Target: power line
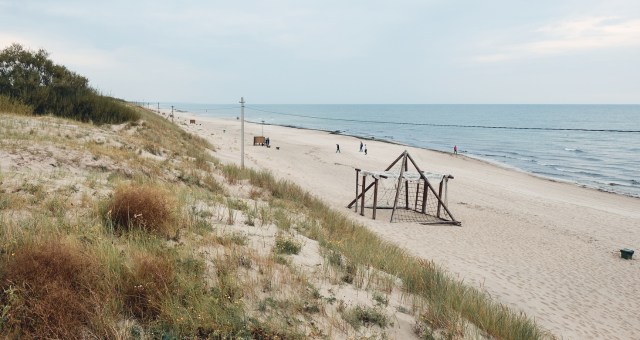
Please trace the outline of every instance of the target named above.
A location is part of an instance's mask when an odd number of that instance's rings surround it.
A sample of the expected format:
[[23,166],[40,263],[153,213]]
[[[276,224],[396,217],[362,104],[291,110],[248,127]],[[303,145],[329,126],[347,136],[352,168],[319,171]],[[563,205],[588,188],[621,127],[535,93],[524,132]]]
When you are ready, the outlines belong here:
[[363,123],[382,124],[407,125],[442,127],[473,128],[493,129],[516,130],[530,130],[553,131],[569,131],[592,132],[604,132],[627,133],[640,133],[640,130],[599,129],[573,128],[556,128],[534,127],[523,127],[501,126],[471,125],[449,124],[422,123],[414,122],[381,121],[377,120],[364,120],[341,118],[334,118],[288,113],[267,110],[245,106],[245,108],[257,111],[281,115],[332,121],[337,121]]

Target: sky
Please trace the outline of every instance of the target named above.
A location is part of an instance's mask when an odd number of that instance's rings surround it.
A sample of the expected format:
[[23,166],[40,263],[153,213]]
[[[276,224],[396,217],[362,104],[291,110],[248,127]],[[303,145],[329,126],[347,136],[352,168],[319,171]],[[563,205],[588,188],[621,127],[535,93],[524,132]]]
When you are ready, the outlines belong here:
[[52,60],[88,78],[92,87],[105,94],[132,101],[236,104],[242,96],[248,103],[267,104],[640,104],[640,1],[636,0],[392,0],[239,0],[229,1],[101,0],[0,0],[0,49],[16,42],[31,50],[46,49]]

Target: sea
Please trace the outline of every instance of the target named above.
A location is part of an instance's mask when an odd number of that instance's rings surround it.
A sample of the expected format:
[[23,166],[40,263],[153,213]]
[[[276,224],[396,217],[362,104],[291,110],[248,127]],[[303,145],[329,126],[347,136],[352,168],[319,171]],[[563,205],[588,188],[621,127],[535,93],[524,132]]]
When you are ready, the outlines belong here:
[[[371,139],[382,140],[445,152],[452,152],[455,145],[461,154],[559,181],[571,182],[581,186],[640,198],[640,105],[426,105],[420,104],[390,105],[296,105],[266,105],[246,103],[244,109],[245,120],[266,125],[278,125],[320,130]],[[240,104],[159,103],[165,110],[173,105],[175,109],[203,116],[237,118],[242,113]]]

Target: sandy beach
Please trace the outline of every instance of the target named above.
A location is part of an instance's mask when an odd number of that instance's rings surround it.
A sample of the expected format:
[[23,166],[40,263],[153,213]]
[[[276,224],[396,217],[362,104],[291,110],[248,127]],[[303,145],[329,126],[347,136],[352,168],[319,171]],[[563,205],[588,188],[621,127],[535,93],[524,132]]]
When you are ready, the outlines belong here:
[[[245,123],[245,166],[270,170],[275,176],[288,179],[302,186],[347,216],[367,226],[385,239],[393,242],[419,257],[432,260],[461,280],[486,292],[499,302],[523,312],[557,336],[566,339],[623,339],[640,338],[640,296],[637,292],[640,275],[637,254],[633,260],[620,259],[620,248],[638,249],[640,242],[640,200],[540,178],[521,172],[497,166],[461,155],[454,155],[366,139],[368,154],[359,152],[360,139],[327,132]],[[385,220],[372,220],[370,215],[361,216],[345,207],[355,196],[355,169],[382,170],[404,151],[408,151],[423,170],[454,175],[455,179],[449,182],[449,209],[462,226],[440,225],[422,225],[415,223],[390,223]],[[215,156],[224,162],[240,164],[240,121],[231,119],[206,118],[177,113],[176,123],[208,140],[217,148]],[[272,148],[252,145],[253,136],[260,135],[263,128],[271,142]],[[340,144],[341,153],[335,153],[336,144]],[[189,119],[195,119],[197,124],[189,124]]]

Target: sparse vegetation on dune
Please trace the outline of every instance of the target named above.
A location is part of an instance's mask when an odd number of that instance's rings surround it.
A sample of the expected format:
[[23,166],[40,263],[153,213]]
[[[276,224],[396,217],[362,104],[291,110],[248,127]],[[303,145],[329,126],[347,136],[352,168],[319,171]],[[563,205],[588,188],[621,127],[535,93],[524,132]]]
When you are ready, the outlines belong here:
[[[450,278],[433,263],[414,258],[397,246],[384,241],[292,183],[274,178],[270,173],[221,164],[212,156],[214,147],[201,138],[189,134],[155,114],[137,108],[141,119],[115,126],[105,125],[96,126],[57,118],[0,113],[0,246],[0,336],[15,338],[295,338],[390,337],[398,323],[397,312],[413,317],[414,336],[425,339],[468,338],[532,339],[552,338],[529,319],[496,303],[482,293]],[[349,294],[361,297],[351,301],[342,297]]]

